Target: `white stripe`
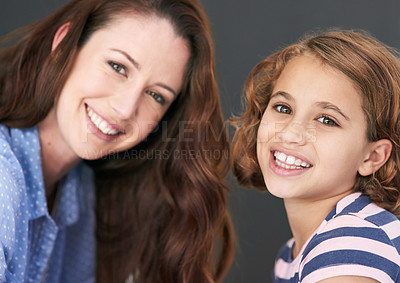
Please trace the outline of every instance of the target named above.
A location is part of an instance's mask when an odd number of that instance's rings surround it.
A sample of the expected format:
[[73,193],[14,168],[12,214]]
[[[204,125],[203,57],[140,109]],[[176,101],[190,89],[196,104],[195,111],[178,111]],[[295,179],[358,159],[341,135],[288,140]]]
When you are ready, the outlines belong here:
[[377,226],[371,223],[370,222],[358,217],[355,215],[343,215],[329,221],[322,231],[319,231],[318,234],[334,230],[340,228],[346,227],[355,228],[377,228]]
[[389,235],[390,240],[392,240],[400,236],[400,221],[395,220],[380,227],[387,233],[388,237]]
[[[283,259],[279,258],[275,263],[274,270],[275,276],[279,277],[280,278],[289,279],[293,277],[297,270],[298,264],[300,261],[301,256],[297,256],[292,262],[285,262]],[[291,250],[293,246],[294,242],[294,238],[292,238],[287,241],[286,246],[288,248]],[[293,264],[293,262],[297,262],[297,264]]]
[[370,203],[357,213],[355,214],[358,215],[360,217],[364,218],[364,219],[370,216],[375,215],[383,211],[384,211],[384,209],[380,207],[373,203]]
[[[293,262],[288,263],[283,260],[279,258],[276,262],[275,264],[274,271],[276,277],[284,279],[289,279],[293,277],[298,270],[298,264],[296,264]],[[299,258],[301,257],[296,257]]]
[[303,268],[305,264],[314,258],[322,254],[333,251],[348,250],[355,250],[362,251],[377,255],[391,261],[396,264],[399,264],[400,260],[400,256],[397,251],[393,246],[388,245],[381,242],[365,238],[359,237],[339,237],[325,240],[314,248],[305,258],[301,264],[301,268]]
[[357,193],[353,193],[345,197],[338,202],[336,206],[336,213],[335,215],[339,214],[343,209],[353,202],[354,202],[354,200],[358,198],[361,194],[360,192],[355,192]]
[[395,282],[384,272],[380,270],[373,268],[365,266],[355,265],[346,265],[344,266],[332,266],[314,271],[304,278],[305,279],[300,282],[305,283],[314,283],[324,279],[326,279],[338,276],[358,276],[372,278],[380,282],[391,283]]
[[286,243],[286,246],[291,249],[293,246],[294,242],[294,238],[289,239]]

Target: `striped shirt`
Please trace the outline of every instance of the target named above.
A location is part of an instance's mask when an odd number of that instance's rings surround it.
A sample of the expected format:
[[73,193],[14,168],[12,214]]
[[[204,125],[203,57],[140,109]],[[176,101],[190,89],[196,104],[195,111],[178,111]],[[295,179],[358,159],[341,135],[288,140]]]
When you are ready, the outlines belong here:
[[369,277],[381,282],[400,282],[400,221],[391,213],[377,206],[366,196],[359,193],[354,193],[339,201],[335,207],[329,214],[305,244],[296,258],[292,260],[292,248],[294,244],[294,238],[290,239],[280,251],[275,263],[274,274],[274,282],[294,282],[313,283],[325,279],[337,276],[360,276]]

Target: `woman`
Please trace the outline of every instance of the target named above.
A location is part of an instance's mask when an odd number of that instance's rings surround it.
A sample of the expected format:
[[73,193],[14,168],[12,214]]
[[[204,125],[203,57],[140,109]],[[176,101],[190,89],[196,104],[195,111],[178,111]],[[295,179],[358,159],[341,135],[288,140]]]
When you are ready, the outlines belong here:
[[[224,181],[228,168],[226,154],[228,147],[217,92],[214,69],[214,55],[209,26],[203,10],[195,0],[74,0],[52,15],[18,32],[20,39],[14,46],[0,51],[0,109],[2,154],[0,171],[3,178],[1,188],[4,219],[1,232],[6,238],[2,242],[0,281],[91,282],[123,282],[129,278],[139,282],[212,282],[220,280],[230,264],[232,253],[232,232],[226,205],[226,188]],[[219,258],[214,257],[215,240],[219,235],[221,239],[222,249]],[[220,159],[209,153],[219,153]]]

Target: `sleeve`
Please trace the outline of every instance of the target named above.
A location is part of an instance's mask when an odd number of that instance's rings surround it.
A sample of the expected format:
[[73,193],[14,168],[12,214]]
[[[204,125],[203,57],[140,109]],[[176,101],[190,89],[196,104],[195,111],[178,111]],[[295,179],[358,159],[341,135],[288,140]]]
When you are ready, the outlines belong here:
[[[7,144],[0,140],[0,282],[23,282],[22,272],[23,267],[21,263],[25,259],[20,258],[20,251],[27,250],[21,245],[25,244],[21,240],[26,239],[27,236],[21,227],[20,223],[27,223],[27,217],[26,213],[23,214],[21,207],[23,203],[23,199],[21,199],[21,192],[24,185],[22,170],[18,173],[18,164]],[[17,248],[15,243],[19,243]]]
[[337,276],[360,276],[372,278],[380,282],[397,282],[400,267],[399,264],[399,254],[384,231],[378,227],[360,218],[350,215],[345,215],[332,220],[325,228],[312,239],[305,249],[301,263],[299,275],[300,282],[306,283],[315,282]]

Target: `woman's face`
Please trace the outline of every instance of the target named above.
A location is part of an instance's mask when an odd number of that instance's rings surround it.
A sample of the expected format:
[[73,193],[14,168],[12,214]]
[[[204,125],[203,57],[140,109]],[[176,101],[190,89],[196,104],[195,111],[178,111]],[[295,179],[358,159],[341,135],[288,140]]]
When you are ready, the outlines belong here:
[[86,159],[96,159],[114,152],[124,151],[138,144],[153,130],[181,90],[185,71],[190,55],[188,42],[176,34],[171,24],[168,20],[155,17],[146,17],[134,14],[129,14],[118,17],[101,29],[93,33],[77,55],[76,61],[58,99],[55,109],[57,125],[61,135],[69,147],[78,157]]

